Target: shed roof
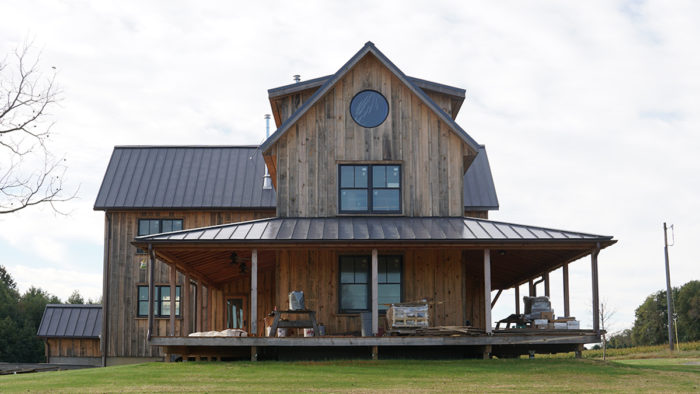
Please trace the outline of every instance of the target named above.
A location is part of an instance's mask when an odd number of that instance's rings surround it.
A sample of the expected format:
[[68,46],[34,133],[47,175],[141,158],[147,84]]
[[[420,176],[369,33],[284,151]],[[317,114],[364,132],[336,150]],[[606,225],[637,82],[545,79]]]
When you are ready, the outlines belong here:
[[475,151],[479,150],[480,145],[447,114],[421,89],[410,79],[380,51],[376,47],[371,41],[368,41],[355,55],[334,74],[324,82],[321,86],[298,110],[287,119],[280,126],[260,147],[263,151],[267,151],[269,147],[273,144],[288,130],[319,100],[352,68],[363,58],[370,53],[374,56],[398,78],[402,82],[455,133],[469,146]]
[[54,337],[69,338],[99,338],[101,332],[102,316],[102,305],[76,305],[50,304],[46,306],[37,334],[37,336],[50,338]]
[[243,208],[267,208],[274,209],[276,205],[276,195],[273,189],[263,189],[264,161],[257,146],[116,146],[112,155],[94,206],[95,210],[116,209],[218,209]]
[[[264,163],[260,150],[254,146],[116,146],[112,155],[94,206],[95,210],[118,209],[221,209],[254,208],[274,209],[276,205],[275,189],[263,190]],[[498,209],[498,202],[485,148],[481,147],[477,156],[464,177],[464,205],[467,210],[483,210]]]
[[487,220],[465,217],[364,217],[293,218],[273,218],[214,226],[139,237],[135,238],[136,243],[158,243],[162,242],[195,243],[209,242],[282,243],[351,241],[355,242],[436,241],[461,241],[466,243],[555,242],[561,241],[572,242],[595,242],[612,241],[612,236],[599,235]]

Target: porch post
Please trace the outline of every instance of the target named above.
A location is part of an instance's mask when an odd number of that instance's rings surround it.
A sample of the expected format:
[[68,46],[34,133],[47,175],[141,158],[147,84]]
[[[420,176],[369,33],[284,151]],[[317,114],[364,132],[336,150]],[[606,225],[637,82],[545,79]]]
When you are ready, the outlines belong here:
[[599,299],[598,276],[598,256],[600,249],[600,245],[601,244],[597,243],[595,248],[591,254],[591,263],[592,285],[592,296],[593,325],[593,329],[598,335],[600,332]]
[[568,262],[562,266],[563,272],[563,280],[564,314],[565,318],[570,316],[569,289],[569,281]]
[[549,272],[547,272],[543,274],[544,284],[545,297],[550,297],[550,289]]
[[374,336],[378,334],[378,249],[372,249],[371,272],[371,302],[372,324],[372,332]]
[[176,295],[176,282],[177,272],[175,266],[170,266],[170,335],[175,337],[175,329]]
[[202,282],[201,278],[197,278],[196,299],[196,323],[195,328],[197,332],[202,332],[202,319],[203,299],[202,301],[203,295]]
[[250,314],[250,321],[251,333],[253,336],[257,335],[257,298],[258,294],[257,287],[258,265],[258,256],[257,249],[253,249],[251,259],[251,281]]
[[530,280],[529,281],[529,296],[532,297],[536,296],[536,287],[532,279]]
[[491,309],[491,268],[490,249],[484,249],[484,292],[485,298],[484,302],[485,312],[485,329],[487,334],[492,334]]
[[181,305],[183,316],[183,326],[181,330],[182,335],[186,336],[190,333],[191,327],[192,316],[191,305],[191,278],[189,273],[185,273],[185,282],[183,287],[182,292],[183,299]]
[[515,291],[515,314],[520,314],[520,303],[519,298],[520,298],[519,294],[519,290],[520,286],[518,285],[517,285],[514,287]]
[[150,342],[153,332],[154,314],[154,302],[155,294],[154,275],[155,271],[154,267],[155,263],[155,258],[152,246],[152,244],[148,244],[149,262],[149,294],[148,301],[149,299],[148,316],[148,327],[147,338]]

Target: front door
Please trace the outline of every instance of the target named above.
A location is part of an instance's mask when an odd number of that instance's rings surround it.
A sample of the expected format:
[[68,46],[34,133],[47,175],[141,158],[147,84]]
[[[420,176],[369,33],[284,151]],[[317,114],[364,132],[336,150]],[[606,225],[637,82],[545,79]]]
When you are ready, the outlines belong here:
[[227,297],[226,304],[227,313],[226,314],[226,328],[231,329],[236,329],[247,330],[247,321],[246,317],[247,301],[246,297],[236,296]]

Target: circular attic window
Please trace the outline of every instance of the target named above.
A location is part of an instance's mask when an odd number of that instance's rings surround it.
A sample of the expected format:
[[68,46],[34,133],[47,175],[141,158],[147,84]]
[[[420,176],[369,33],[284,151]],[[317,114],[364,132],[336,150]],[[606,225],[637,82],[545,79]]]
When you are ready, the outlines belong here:
[[387,100],[381,93],[373,90],[365,90],[356,94],[353,98],[350,105],[350,113],[354,121],[362,127],[373,128],[382,124],[388,115],[389,107]]

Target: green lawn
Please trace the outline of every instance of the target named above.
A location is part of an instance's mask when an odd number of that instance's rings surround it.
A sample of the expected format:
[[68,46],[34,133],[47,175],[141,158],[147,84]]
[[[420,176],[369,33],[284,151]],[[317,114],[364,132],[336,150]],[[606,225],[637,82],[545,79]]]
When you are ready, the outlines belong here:
[[604,362],[590,360],[540,359],[429,361],[344,361],[322,362],[240,362],[154,363],[93,369],[4,376],[0,376],[0,392],[15,391],[91,391],[95,392],[140,391],[148,392],[165,391],[196,391],[200,392],[223,391],[398,391],[517,391],[530,390],[556,392],[569,391],[674,391],[687,392],[700,390],[700,359],[691,357],[669,361],[627,360],[623,362]]

